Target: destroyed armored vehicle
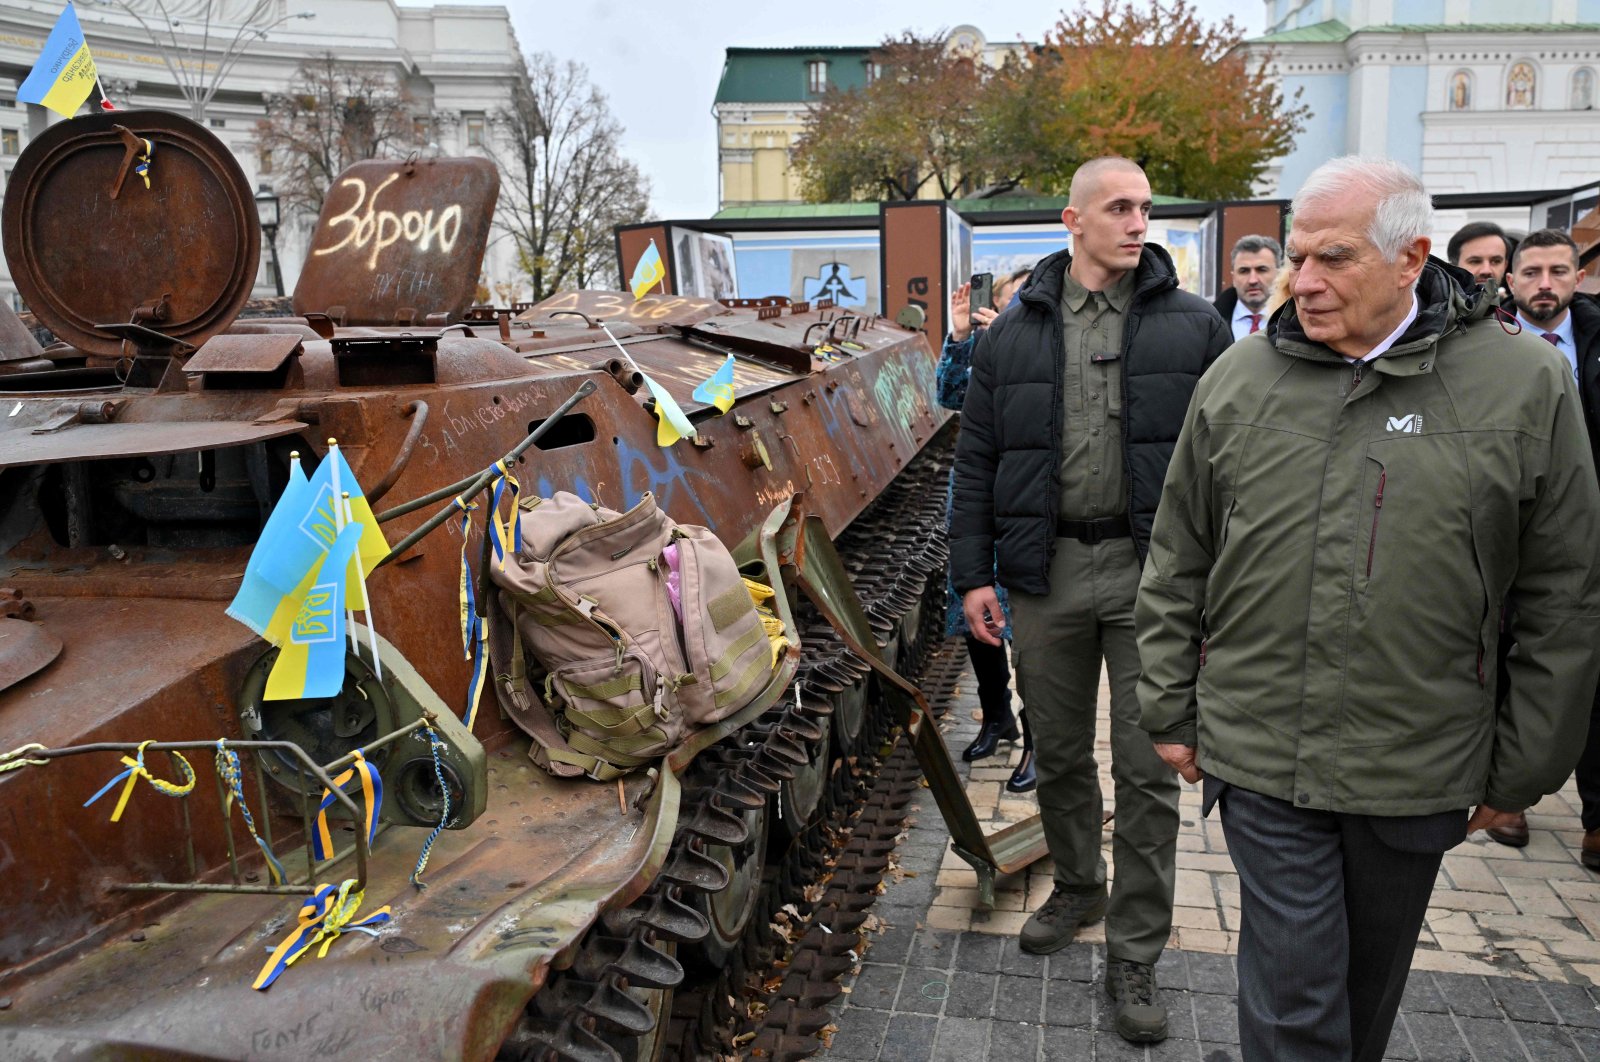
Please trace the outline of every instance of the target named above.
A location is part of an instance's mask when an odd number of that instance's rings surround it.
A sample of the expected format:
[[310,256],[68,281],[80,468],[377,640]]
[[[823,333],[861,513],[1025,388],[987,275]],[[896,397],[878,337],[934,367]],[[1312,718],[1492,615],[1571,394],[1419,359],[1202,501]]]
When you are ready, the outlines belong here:
[[[567,292],[514,315],[470,311],[497,183],[492,167],[467,159],[362,164],[334,183],[289,318],[242,318],[261,250],[249,186],[227,149],[200,125],[166,112],[112,112],[56,124],[29,145],[5,190],[4,251],[29,308],[57,340],[43,347],[13,318],[0,327],[0,938],[0,1054],[7,1058],[643,1058],[726,1049],[727,999],[791,879],[828,841],[817,815],[851,794],[849,765],[881,744],[892,719],[884,693],[901,698],[894,722],[917,724],[915,690],[891,670],[915,661],[942,592],[945,415],[932,404],[934,358],[925,336],[884,320],[775,299],[756,304],[598,292]],[[488,474],[504,459],[528,498],[564,491],[620,511],[649,494],[676,520],[711,528],[751,576],[773,586],[787,644],[756,700],[652,765],[613,782],[555,778],[530,762],[528,738],[485,691],[470,730],[463,721],[471,666],[461,638],[462,568],[482,592]],[[345,656],[344,689],[332,698],[269,700],[262,694],[277,651],[225,612],[292,466],[324,457],[335,438],[394,551],[368,578],[372,622]],[[263,992],[251,986],[317,886],[347,880],[363,906]],[[311,855],[318,800],[359,751],[382,778],[381,826],[368,844],[355,790],[331,794],[332,858]],[[670,392],[693,423],[693,437],[662,447],[640,371]],[[732,354],[736,401],[724,416],[690,394]],[[131,142],[152,143],[149,188],[129,176]],[[382,906],[390,920],[352,930]]]

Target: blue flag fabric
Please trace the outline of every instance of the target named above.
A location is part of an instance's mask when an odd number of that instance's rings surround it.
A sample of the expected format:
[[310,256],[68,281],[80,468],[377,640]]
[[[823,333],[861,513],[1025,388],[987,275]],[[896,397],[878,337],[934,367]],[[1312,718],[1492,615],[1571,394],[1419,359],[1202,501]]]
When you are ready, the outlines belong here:
[[733,405],[735,400],[734,377],[735,358],[731,353],[713,375],[699,385],[691,395],[695,400],[712,405],[724,415]]
[[362,527],[353,522],[338,534],[329,552],[317,558],[291,597],[286,597],[272,626],[281,650],[268,679],[263,699],[275,700],[332,697],[342,691],[345,675],[345,611],[349,604],[347,571],[356,553]]
[[[354,475],[337,446],[332,446],[308,481],[306,490],[296,498],[291,520],[286,521],[280,533],[271,540],[264,534],[255,551],[260,557],[259,572],[262,579],[283,594],[292,593],[312,565],[327,552],[338,536],[341,522],[336,515],[335,506],[342,493],[349,493],[353,521],[363,527],[358,550],[364,571],[368,572],[387,551],[387,546]],[[351,607],[365,608],[365,601],[355,601]]]
[[278,543],[291,531],[305,503],[308,481],[298,459],[291,462],[289,481],[267,521],[256,547],[249,560],[240,589],[226,611],[228,615],[242,623],[259,635],[264,636],[279,603],[287,591],[278,589],[261,574],[263,559],[279,548]]

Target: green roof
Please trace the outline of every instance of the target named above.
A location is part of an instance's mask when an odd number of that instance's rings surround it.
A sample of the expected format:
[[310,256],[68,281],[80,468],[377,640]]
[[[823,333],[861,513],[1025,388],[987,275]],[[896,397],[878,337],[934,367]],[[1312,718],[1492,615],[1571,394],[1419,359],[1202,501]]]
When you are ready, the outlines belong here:
[[[770,220],[774,219],[876,217],[880,206],[877,201],[836,203],[773,203],[726,207],[713,215],[712,220]],[[1067,205],[1067,197],[1030,195],[1012,196],[1003,195],[982,199],[960,199],[949,201],[962,214],[1022,211],[1059,212]],[[1152,201],[1157,205],[1177,205],[1201,202],[1197,200],[1156,194]]]
[[820,47],[728,48],[724,67],[715,98],[715,102],[766,103],[791,103],[819,99],[820,94],[809,91],[808,63],[817,60],[828,62],[827,77],[829,86],[844,90],[866,87],[865,63],[876,47]]
[[1600,32],[1600,24],[1577,23],[1555,24],[1521,23],[1483,24],[1448,24],[1430,23],[1368,25],[1354,31],[1337,19],[1269,34],[1253,39],[1248,43],[1339,43],[1358,33],[1402,34],[1461,33],[1492,35],[1563,32]]
[[1335,19],[1308,26],[1272,33],[1253,39],[1251,43],[1336,43],[1347,39],[1351,33],[1349,27],[1341,21]]
[[728,207],[718,211],[711,220],[751,220],[865,216],[876,217],[879,212],[879,204],[874,201],[853,203],[799,204],[787,203],[775,203]]

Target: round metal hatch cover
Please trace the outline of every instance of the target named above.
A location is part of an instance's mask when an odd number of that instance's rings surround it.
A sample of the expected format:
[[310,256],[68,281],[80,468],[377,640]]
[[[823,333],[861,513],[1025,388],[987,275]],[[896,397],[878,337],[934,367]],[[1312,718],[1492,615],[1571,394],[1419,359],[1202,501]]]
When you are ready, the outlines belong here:
[[[130,322],[137,307],[167,298],[166,318],[142,321],[146,327],[196,346],[229,326],[251,293],[259,261],[261,234],[249,183],[228,147],[202,126],[177,114],[145,110],[105,112],[73,118],[53,125],[29,144],[13,171],[2,210],[4,252],[18,290],[31,310],[62,339],[84,351],[114,356],[122,352],[121,340],[100,326]],[[153,144],[147,189],[132,160],[118,182],[127,155],[123,129]]]

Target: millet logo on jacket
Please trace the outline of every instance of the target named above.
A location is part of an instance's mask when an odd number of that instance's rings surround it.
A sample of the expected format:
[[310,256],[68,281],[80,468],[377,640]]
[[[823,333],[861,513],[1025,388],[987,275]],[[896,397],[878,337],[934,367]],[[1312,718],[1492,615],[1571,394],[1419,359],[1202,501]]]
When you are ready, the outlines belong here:
[[1396,432],[1418,434],[1423,432],[1423,415],[1419,413],[1413,413],[1400,417],[1391,417],[1387,418],[1386,430],[1392,433]]

